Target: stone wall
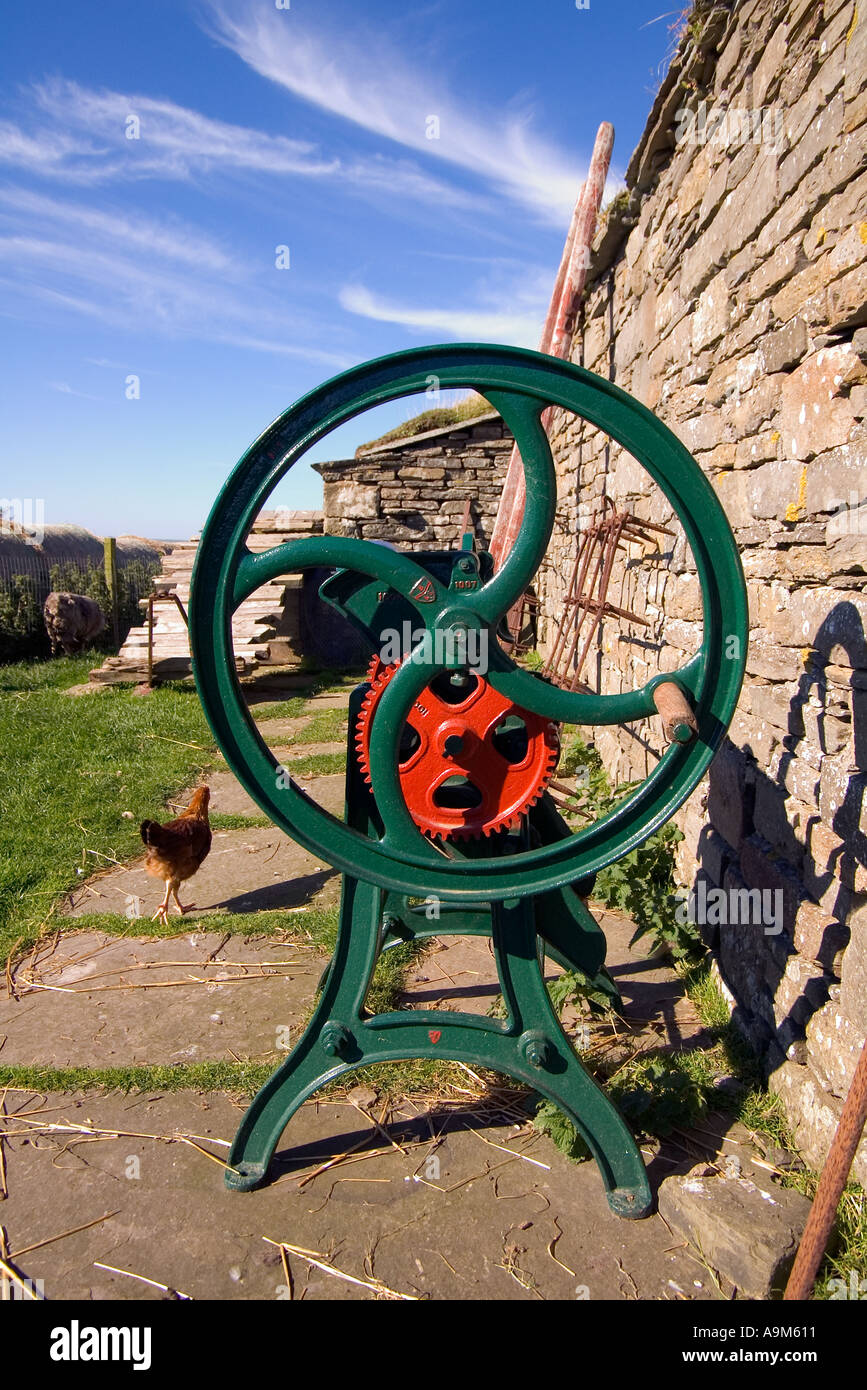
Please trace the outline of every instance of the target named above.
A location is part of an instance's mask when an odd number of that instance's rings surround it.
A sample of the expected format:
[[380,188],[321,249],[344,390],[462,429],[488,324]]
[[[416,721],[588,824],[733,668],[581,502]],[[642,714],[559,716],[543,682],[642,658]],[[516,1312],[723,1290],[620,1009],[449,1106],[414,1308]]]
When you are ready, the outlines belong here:
[[[867,1029],[867,637],[867,426],[867,7],[845,0],[749,0],[698,6],[628,169],[626,189],[597,235],[585,299],[574,337],[572,359],[616,382],[658,413],[689,448],[717,489],[740,548],[749,591],[751,634],[746,683],[729,736],[707,779],[681,812],[680,876],[685,884],[773,889],[784,907],[778,935],[748,926],[705,927],[737,1019],[767,1064],[771,1085],[784,1096],[805,1155],[818,1165],[826,1153]],[[588,676],[604,692],[633,688],[658,670],[672,670],[700,643],[700,594],[684,536],[679,532],[665,553],[643,557],[635,544],[623,553],[610,597],[648,621],[648,628],[605,622]],[[544,647],[550,641],[581,525],[603,496],[657,522],[671,520],[671,508],[638,464],[599,432],[561,414],[551,424],[560,482],[559,524],[541,584]],[[661,751],[656,720],[624,730],[597,730],[597,747],[617,781],[645,776]],[[867,1140],[855,1165],[858,1178],[867,1183]]]
[[479,548],[488,545],[513,442],[511,434],[499,415],[493,412],[456,426],[435,430],[359,452],[357,458],[313,464],[323,479],[324,528],[326,533],[389,541],[409,550],[458,547],[461,522],[467,499],[472,500],[471,515]]

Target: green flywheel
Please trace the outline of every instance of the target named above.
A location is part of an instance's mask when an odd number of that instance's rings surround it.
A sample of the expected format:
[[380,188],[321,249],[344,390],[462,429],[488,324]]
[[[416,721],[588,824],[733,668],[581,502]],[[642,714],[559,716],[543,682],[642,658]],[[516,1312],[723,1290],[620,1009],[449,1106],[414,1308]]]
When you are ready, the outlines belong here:
[[[312,852],[351,876],[393,891],[482,903],[539,893],[581,880],[629,852],[676,811],[705,774],[733,715],[743,678],[748,638],[747,602],[741,564],[729,524],[711,485],[682,443],[651,411],[611,383],[573,364],[522,348],[461,343],[401,352],[355,367],[311,391],[279,417],[246,452],[222,489],[202,534],[191,583],[190,634],[197,688],[214,735],[238,780],[278,826]],[[425,837],[411,818],[399,786],[398,747],[406,716],[422,690],[445,668],[431,660],[406,661],[383,694],[371,733],[370,758],[374,795],[385,830],[378,840],[360,832],[319,807],[302,789],[277,774],[277,764],[248,713],[235,669],[231,632],[233,612],[260,586],[279,576],[313,567],[338,567],[375,580],[413,603],[419,624],[431,634],[484,633],[491,664],[486,677],[497,691],[521,708],[562,723],[591,726],[629,723],[655,715],[653,691],[660,682],[677,682],[695,713],[699,733],[686,744],[672,743],[646,780],[608,816],[570,836],[508,857],[447,859]],[[605,695],[564,691],[514,664],[496,641],[496,627],[528,586],[544,557],[553,527],[556,502],[556,471],[540,415],[550,405],[572,412],[604,431],[643,465],[674,507],[694,557],[702,594],[703,630],[700,650],[678,671],[660,674],[633,692]],[[473,388],[499,411],[518,443],[526,477],[526,511],[517,542],[501,569],[474,593],[454,596],[411,557],[368,541],[331,535],[298,539],[254,555],[246,544],[254,520],[275,486],[301,457],[330,431],[371,407],[426,390],[433,375],[441,389]],[[433,640],[425,648],[435,653],[446,646]]]

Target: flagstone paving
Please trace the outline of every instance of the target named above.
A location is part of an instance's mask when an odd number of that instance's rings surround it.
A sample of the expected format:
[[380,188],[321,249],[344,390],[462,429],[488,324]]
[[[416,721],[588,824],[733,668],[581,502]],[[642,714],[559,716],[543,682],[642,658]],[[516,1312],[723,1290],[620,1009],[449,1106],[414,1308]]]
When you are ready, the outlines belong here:
[[[198,1299],[287,1299],[290,1293],[278,1251],[264,1237],[315,1252],[355,1284],[288,1253],[294,1298],[369,1299],[387,1295],[373,1281],[404,1297],[466,1300],[705,1299],[719,1297],[711,1275],[657,1216],[631,1223],[610,1214],[595,1164],[574,1165],[509,1115],[451,1115],[443,1104],[406,1101],[390,1115],[387,1142],[352,1100],[308,1102],[290,1126],[268,1183],[250,1194],[227,1191],[220,1169],[242,1109],[223,1094],[44,1094],[8,1092],[5,1119],[8,1197],[2,1211],[13,1265],[24,1277],[41,1282],[47,1299],[152,1300],[171,1295],[129,1276],[134,1273]],[[92,1221],[99,1223],[15,1258],[16,1252]],[[351,1160],[320,1171],[330,1157],[354,1148]],[[677,1157],[663,1165],[659,1177],[677,1170]]]
[[[226,1191],[221,1169],[247,1101],[217,1091],[5,1093],[6,1198],[1,1209],[13,1268],[44,1285],[47,1298],[144,1300],[169,1296],[164,1290],[98,1266],[111,1265],[200,1298],[282,1299],[290,1296],[279,1253],[264,1237],[320,1252],[326,1269],[289,1254],[293,1296],[335,1300],[401,1295],[442,1299],[719,1298],[710,1273],[657,1216],[630,1223],[611,1216],[595,1164],[572,1164],[528,1125],[528,1096],[514,1091],[485,1097],[470,1073],[465,1085],[389,1102],[368,1085],[308,1101],[291,1121],[266,1184],[251,1194]],[[171,939],[148,937],[148,919],[163,894],[138,861],[97,875],[70,894],[62,933],[15,966],[12,997],[0,1001],[0,1043],[3,1062],[60,1067],[98,1067],[254,1060],[276,1066],[309,1014],[325,958],[304,933],[305,912],[338,903],[339,874],[274,828],[251,825],[215,832],[211,854],[181,896],[194,904]],[[601,912],[610,969],[623,994],[628,1035],[605,1042],[624,1049],[701,1046],[703,1029],[673,970],[629,944],[634,925],[621,914]],[[432,943],[406,973],[406,1004],[485,1013],[496,1005],[499,988],[488,941],[449,937]],[[743,1156],[748,1136],[714,1115],[703,1131],[647,1153],[653,1183],[725,1148]],[[260,810],[223,766],[209,774],[214,814],[258,816]],[[309,756],[313,747],[294,742],[308,716],[261,722],[266,738],[288,758]],[[299,782],[333,814],[343,815],[344,777],[299,775]],[[89,929],[87,917],[108,912],[128,917],[129,935]],[[221,914],[249,913],[250,935],[221,933]],[[305,710],[344,708],[349,689],[310,699]],[[259,909],[282,910],[281,930],[256,931]],[[574,1010],[563,1017],[567,1029],[579,1021]],[[62,1233],[109,1215],[85,1231]],[[15,1252],[51,1240],[16,1260]],[[331,753],[341,744],[312,745]]]
[[16,998],[0,1000],[0,1036],[6,1035],[2,1053],[4,1063],[96,1067],[190,1063],[206,1060],[280,1060],[280,1052],[295,1042],[328,958],[303,939],[228,936],[217,931],[203,931],[191,924],[188,934],[168,939],[125,938],[84,930],[48,940],[16,968],[13,976]]

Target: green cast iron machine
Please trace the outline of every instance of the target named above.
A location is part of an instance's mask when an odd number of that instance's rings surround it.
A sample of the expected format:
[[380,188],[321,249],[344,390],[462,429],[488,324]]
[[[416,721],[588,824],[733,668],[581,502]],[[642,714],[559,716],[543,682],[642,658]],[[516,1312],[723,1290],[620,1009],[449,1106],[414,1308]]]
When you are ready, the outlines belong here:
[[[748,633],[745,587],[735,541],[714,491],[684,446],[650,411],[613,384],[569,362],[518,348],[469,343],[405,351],[351,369],[308,394],[277,419],[246,452],[220,493],[201,537],[192,581],[190,631],[197,688],[215,737],[236,777],[277,826],[344,875],[338,939],[313,1017],[294,1050],[260,1090],[243,1119],[229,1157],[228,1187],[247,1191],[264,1179],[277,1142],[295,1110],[325,1082],[364,1064],[422,1057],[458,1060],[508,1074],[557,1104],[581,1132],[598,1164],[612,1210],[626,1218],[646,1216],[652,1203],[645,1168],[633,1137],[603,1090],[587,1074],[560,1027],[541,973],[546,955],[616,993],[604,971],[605,939],[583,901],[598,870],[628,853],[674,813],[705,774],[733,715],[743,676]],[[497,639],[504,617],[526,591],[546,553],[556,509],[555,468],[540,416],[549,405],[575,413],[605,432],[641,463],[673,505],[692,551],[703,598],[703,632],[700,650],[677,671],[656,676],[639,690],[612,695],[563,690],[515,664]],[[407,554],[369,540],[325,535],[295,540],[254,555],[245,544],[254,520],[277,483],[307,450],[335,428],[372,406],[426,390],[434,376],[440,389],[474,388],[501,414],[519,446],[526,479],[526,514],[514,547],[498,571],[467,535],[455,551]],[[368,640],[374,661],[368,680],[351,695],[344,820],[326,812],[278,766],[247,710],[235,670],[231,634],[232,614],[258,587],[279,576],[322,566],[333,571],[319,591]],[[380,953],[401,941],[449,934],[490,936],[505,1007],[505,1019],[415,1008],[370,1017],[364,1001]],[[573,833],[544,789],[557,757],[559,725],[621,724],[645,719],[661,711],[670,742],[651,774],[604,818]]]

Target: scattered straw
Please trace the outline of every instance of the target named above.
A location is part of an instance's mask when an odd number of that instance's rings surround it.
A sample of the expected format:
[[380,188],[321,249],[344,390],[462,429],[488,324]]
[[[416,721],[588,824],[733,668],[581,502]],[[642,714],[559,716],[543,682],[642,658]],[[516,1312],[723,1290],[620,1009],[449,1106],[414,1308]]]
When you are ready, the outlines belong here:
[[379,1120],[355,1101],[351,1100],[352,1106],[370,1122],[381,1136],[399,1152],[405,1156],[407,1150],[401,1146],[399,1142],[392,1137],[383,1126],[382,1122],[388,1110],[388,1100],[385,1101]]
[[289,1264],[285,1246],[281,1244],[279,1248],[283,1270],[290,1301],[294,1300],[294,1283]]
[[[26,1134],[30,1137],[39,1134],[67,1134],[80,1136],[82,1141],[91,1140],[115,1140],[121,1138],[146,1139],[166,1143],[180,1142],[188,1145],[223,1168],[233,1172],[237,1171],[217,1155],[213,1154],[196,1142],[196,1138],[182,1133],[160,1134],[127,1131],[113,1128],[101,1128],[80,1124],[31,1121],[27,1116],[20,1115],[15,1117],[28,1128],[4,1131],[7,1136]],[[207,1142],[224,1144],[228,1141],[207,1139]]]
[[285,1242],[279,1242],[263,1237],[266,1242],[299,1257],[312,1266],[340,1280],[370,1290],[383,1298],[405,1301],[419,1301],[417,1295],[402,1293],[391,1288],[378,1279],[363,1280],[338,1269],[332,1264],[319,1251],[309,1251]]
[[511,1155],[524,1161],[547,1171],[551,1171],[551,1166],[539,1160],[532,1158],[527,1155],[519,1153],[503,1145],[498,1144],[492,1141],[487,1139],[475,1129],[469,1129],[473,1135],[489,1146]]
[[[8,1191],[3,1131],[0,1129],[0,1200],[5,1200],[8,1196]],[[0,1120],[4,1120],[7,1116],[6,1107],[6,1091],[5,1089],[1,1100],[0,1101]]]
[[91,1228],[119,1214],[119,1210],[106,1214],[89,1222],[62,1232],[57,1235],[44,1239],[22,1248],[10,1254],[9,1258],[17,1259],[26,1254],[74,1234]]
[[151,1286],[162,1290],[170,1295],[174,1299],[192,1301],[192,1296],[165,1284],[126,1270],[121,1269],[99,1262],[93,1262],[95,1267],[143,1282]]
[[555,1253],[555,1248],[563,1233],[560,1227],[558,1218],[555,1216],[551,1218],[556,1233],[546,1248],[547,1252],[551,1259],[569,1274],[573,1278],[577,1277],[577,1273],[560,1260]]

